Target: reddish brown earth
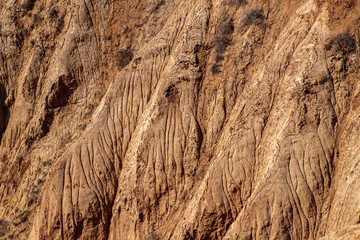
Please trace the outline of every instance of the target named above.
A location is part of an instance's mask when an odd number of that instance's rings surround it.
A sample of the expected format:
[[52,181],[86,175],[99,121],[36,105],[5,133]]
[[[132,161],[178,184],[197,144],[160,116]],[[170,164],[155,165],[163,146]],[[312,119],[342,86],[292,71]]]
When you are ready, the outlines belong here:
[[89,0],[77,1],[1,0],[0,8],[0,239],[110,239],[169,240],[188,239],[360,239],[360,47],[360,2],[353,0],[282,0],[144,0],[122,1]]

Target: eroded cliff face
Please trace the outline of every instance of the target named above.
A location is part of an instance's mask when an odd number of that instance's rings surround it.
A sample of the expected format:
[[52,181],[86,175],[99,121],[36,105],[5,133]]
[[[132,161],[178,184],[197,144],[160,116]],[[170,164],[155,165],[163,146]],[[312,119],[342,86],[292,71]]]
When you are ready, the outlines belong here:
[[245,239],[360,239],[360,180],[360,108],[359,61],[360,5],[357,1],[345,0],[320,1],[312,0],[296,1],[194,0],[74,1],[3,0],[0,6],[0,173],[0,238],[11,239]]

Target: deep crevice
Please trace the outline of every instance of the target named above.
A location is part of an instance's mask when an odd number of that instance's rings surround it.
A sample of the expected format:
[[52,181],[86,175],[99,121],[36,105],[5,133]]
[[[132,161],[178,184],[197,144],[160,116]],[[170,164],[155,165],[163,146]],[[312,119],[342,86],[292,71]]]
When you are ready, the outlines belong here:
[[7,95],[5,87],[1,84],[0,85],[0,141],[1,141],[3,133],[4,133],[8,124],[9,118],[9,110],[5,103],[6,98],[7,100]]

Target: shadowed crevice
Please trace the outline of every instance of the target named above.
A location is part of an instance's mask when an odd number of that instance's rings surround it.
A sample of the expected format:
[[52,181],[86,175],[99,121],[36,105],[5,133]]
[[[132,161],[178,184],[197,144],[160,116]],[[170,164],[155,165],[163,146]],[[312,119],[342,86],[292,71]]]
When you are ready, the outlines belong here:
[[1,84],[0,85],[0,141],[2,137],[2,136],[5,131],[8,124],[9,116],[9,110],[7,106],[5,105],[5,101],[7,97],[7,95],[5,87]]

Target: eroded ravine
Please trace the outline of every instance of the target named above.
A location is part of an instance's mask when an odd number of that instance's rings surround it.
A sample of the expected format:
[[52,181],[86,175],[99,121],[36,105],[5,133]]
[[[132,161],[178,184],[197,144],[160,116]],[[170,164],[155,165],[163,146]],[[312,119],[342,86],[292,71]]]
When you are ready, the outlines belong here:
[[[359,22],[356,17],[360,7],[356,1],[334,1],[322,2],[313,0],[296,2],[226,0],[222,1],[98,1],[63,1],[52,7],[50,2],[28,1],[21,3],[8,1],[1,8],[1,59],[0,78],[4,91],[3,104],[4,128],[1,146],[0,238],[37,239],[296,239],[338,238],[349,239],[358,233],[358,169],[357,132]],[[333,16],[339,17],[337,23],[332,20]],[[11,9],[20,9],[15,15]]]

